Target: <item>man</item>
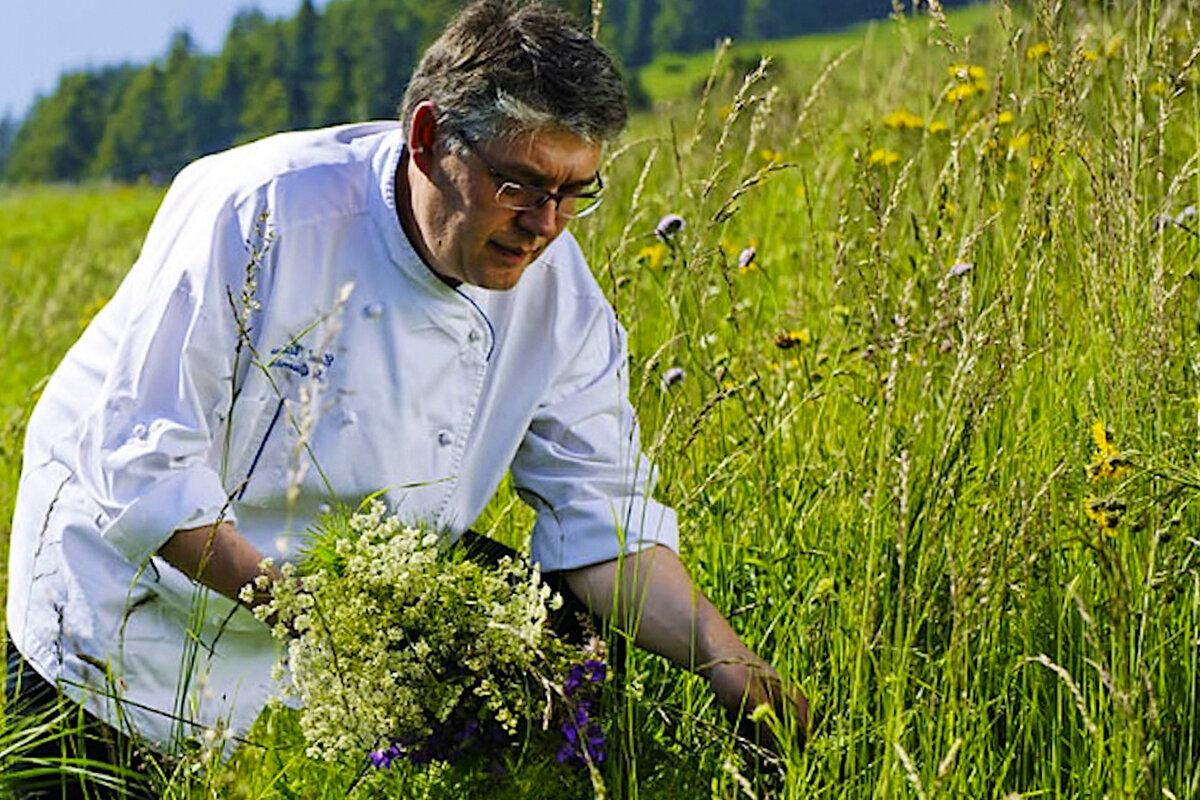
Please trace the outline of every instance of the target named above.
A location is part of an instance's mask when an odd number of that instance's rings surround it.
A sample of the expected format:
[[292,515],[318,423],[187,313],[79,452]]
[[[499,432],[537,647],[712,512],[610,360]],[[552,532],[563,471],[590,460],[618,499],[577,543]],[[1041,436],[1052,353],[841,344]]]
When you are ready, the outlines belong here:
[[[519,493],[537,512],[531,556],[598,614],[635,631],[637,643],[709,678],[720,704],[735,714],[769,700],[805,716],[804,698],[782,690],[774,671],[743,645],[724,618],[695,588],[678,558],[675,514],[650,496],[655,474],[639,451],[637,425],[628,400],[624,335],[565,225],[595,209],[602,196],[601,147],[623,129],[626,114],[620,77],[606,53],[561,12],[541,5],[482,0],[463,11],[425,55],[408,87],[399,123],[368,123],[277,136],[198,161],[181,172],[162,203],[137,262],[113,298],[58,367],[31,419],[13,529],[7,620],[12,641],[36,674],[110,726],[134,731],[159,750],[208,727],[243,733],[275,689],[268,678],[276,653],[266,627],[234,600],[264,561],[295,556],[306,528],[333,504],[352,505],[378,490],[397,514],[460,534],[477,518],[509,468]],[[195,580],[216,591],[198,594]]]

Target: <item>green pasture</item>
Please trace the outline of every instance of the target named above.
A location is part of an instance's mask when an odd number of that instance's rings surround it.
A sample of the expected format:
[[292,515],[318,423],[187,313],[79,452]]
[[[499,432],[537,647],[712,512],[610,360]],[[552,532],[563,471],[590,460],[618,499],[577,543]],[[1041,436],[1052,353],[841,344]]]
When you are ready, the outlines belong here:
[[[715,56],[659,58],[643,75],[657,112],[637,118],[604,167],[612,193],[601,212],[574,228],[630,336],[632,391],[645,447],[662,471],[660,496],[680,512],[682,555],[698,582],[750,643],[813,700],[812,744],[772,764],[747,758],[701,680],[637,653],[611,697],[605,791],[612,798],[1200,798],[1200,293],[1196,272],[1200,257],[1200,2],[993,5],[952,14],[944,26],[925,15],[792,42],[746,44]],[[24,417],[44,377],[130,264],[162,190],[98,186],[0,189],[0,325],[5,335],[0,382],[0,535],[8,528]],[[360,765],[308,761],[292,717],[267,714],[228,764],[214,764],[200,747],[163,779],[166,797],[343,798]],[[590,782],[532,763],[505,777],[397,770],[359,780],[354,797],[593,797]],[[475,528],[522,546],[531,516],[505,489]],[[0,771],[20,765],[19,719],[0,726]],[[687,226],[667,243],[652,232],[663,214],[679,213]],[[777,65],[757,72],[752,54],[778,54]],[[683,380],[665,388],[663,372],[682,368]]]

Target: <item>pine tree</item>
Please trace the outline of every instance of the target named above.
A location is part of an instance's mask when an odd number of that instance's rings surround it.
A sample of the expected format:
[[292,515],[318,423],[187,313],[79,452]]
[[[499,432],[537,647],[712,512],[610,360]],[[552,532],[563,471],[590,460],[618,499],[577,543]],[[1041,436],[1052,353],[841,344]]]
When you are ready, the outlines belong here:
[[5,116],[0,119],[0,177],[4,174],[9,154],[11,150],[18,127],[18,123],[10,112],[6,112]]
[[322,55],[319,67],[312,122],[317,125],[328,125],[352,121],[356,118],[354,110],[354,79],[356,44],[355,40],[356,34],[353,24],[354,6],[347,2],[333,2],[326,9],[320,31],[320,48]]
[[314,122],[314,98],[319,60],[319,44],[318,40],[320,20],[311,0],[302,0],[300,8],[289,26],[287,55],[284,82],[287,95],[288,113],[288,128],[306,128]]
[[168,148],[161,156],[164,161],[171,162],[173,172],[196,156],[210,152],[208,145],[213,137],[210,127],[210,115],[207,102],[203,94],[204,76],[211,60],[198,54],[188,31],[180,31],[173,36],[163,68],[163,84],[162,93],[165,117],[170,141]]
[[15,181],[56,181],[77,179],[83,175],[92,161],[103,132],[112,98],[119,96],[135,71],[127,66],[95,72],[76,72],[63,74],[53,94],[38,98],[16,135],[8,159],[6,178]]
[[139,71],[122,94],[115,114],[109,116],[91,170],[95,174],[128,180],[145,175],[167,175],[174,169],[174,161],[163,154],[172,151],[172,140],[163,94],[164,80],[161,68],[153,63]]

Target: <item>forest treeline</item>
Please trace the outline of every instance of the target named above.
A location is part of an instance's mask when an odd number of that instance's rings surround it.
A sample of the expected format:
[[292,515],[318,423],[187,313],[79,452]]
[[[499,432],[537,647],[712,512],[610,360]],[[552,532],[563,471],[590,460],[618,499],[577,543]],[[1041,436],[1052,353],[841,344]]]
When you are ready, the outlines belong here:
[[[0,119],[0,175],[8,182],[77,180],[97,176],[129,181],[143,176],[168,177],[193,158],[277,131],[394,115],[415,59],[465,0],[332,0],[319,10],[311,0],[303,0],[290,18],[271,18],[257,11],[243,11],[234,18],[219,54],[202,54],[186,32],[175,33],[162,58],[143,65],[127,65],[65,73],[52,93],[38,98],[23,120]],[[721,36],[749,39],[789,36],[888,14],[894,9],[890,0],[606,0],[600,35],[630,73],[659,53],[708,49]],[[583,19],[588,18],[592,0],[555,0]],[[635,102],[643,98],[635,81],[630,90]]]

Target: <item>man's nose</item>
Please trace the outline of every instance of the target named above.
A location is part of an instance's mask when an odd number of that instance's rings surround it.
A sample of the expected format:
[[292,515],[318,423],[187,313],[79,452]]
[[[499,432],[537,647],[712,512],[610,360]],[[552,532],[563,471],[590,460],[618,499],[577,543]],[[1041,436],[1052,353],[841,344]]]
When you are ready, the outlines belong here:
[[547,239],[554,238],[560,231],[561,219],[557,213],[557,201],[549,197],[546,202],[534,208],[524,210],[518,214],[518,224],[528,232]]

